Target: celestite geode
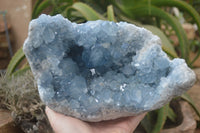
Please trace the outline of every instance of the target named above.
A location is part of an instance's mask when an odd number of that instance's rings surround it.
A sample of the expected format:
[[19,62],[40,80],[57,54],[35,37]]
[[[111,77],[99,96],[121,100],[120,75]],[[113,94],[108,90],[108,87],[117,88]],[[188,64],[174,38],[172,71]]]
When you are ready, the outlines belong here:
[[38,19],[32,20],[30,24],[28,37],[24,44],[24,51],[29,62],[33,73],[38,85],[38,89],[42,100],[47,105],[55,111],[87,121],[97,121],[113,119],[121,117],[134,115],[159,108],[168,102],[174,97],[180,95],[192,86],[195,81],[195,73],[188,67],[183,59],[178,59],[170,60],[162,50],[160,45],[161,43],[160,39],[147,30],[125,22],[116,23],[102,20],[94,21],[90,21],[83,24],[72,23],[60,15],[54,16],[41,15]]

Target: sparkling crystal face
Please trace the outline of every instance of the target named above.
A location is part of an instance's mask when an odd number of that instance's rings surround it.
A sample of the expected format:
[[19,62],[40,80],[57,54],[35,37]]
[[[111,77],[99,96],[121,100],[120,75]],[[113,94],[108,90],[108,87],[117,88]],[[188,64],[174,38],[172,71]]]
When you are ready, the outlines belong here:
[[160,44],[160,39],[147,30],[125,22],[116,23],[102,20],[92,21],[82,24],[78,24],[72,23],[60,15],[54,16],[41,15],[38,19],[31,21],[29,29],[29,35],[24,44],[24,51],[28,60],[38,85],[38,89],[42,100],[51,108],[61,113],[72,116],[88,121],[98,121],[119,118],[119,117],[136,115],[142,112],[148,111],[159,108],[169,101],[173,97],[179,95],[192,86],[195,80],[195,75],[187,66],[184,60],[180,59],[169,60],[167,56],[162,50]]

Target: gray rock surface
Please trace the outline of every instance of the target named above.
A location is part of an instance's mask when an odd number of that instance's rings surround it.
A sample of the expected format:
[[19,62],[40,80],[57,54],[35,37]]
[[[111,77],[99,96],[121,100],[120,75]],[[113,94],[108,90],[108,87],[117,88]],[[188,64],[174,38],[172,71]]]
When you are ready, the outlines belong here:
[[160,39],[147,30],[125,22],[116,23],[102,20],[94,21],[90,21],[83,24],[72,23],[60,15],[54,16],[41,15],[38,19],[33,20],[30,22],[28,38],[25,41],[23,49],[28,60],[37,83],[39,92],[42,100],[47,105],[55,111],[87,121],[93,122],[112,119],[127,116],[137,115],[144,112],[160,108],[175,96],[179,96],[193,85],[195,81],[195,74],[187,65],[183,59],[178,59],[170,60],[162,50],[160,44]]

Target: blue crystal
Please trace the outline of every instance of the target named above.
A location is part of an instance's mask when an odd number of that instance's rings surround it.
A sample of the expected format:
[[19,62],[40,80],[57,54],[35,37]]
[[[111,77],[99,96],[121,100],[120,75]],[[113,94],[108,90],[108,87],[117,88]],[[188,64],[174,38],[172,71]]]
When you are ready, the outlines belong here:
[[32,20],[29,27],[29,34],[24,44],[24,51],[38,85],[38,89],[43,102],[55,111],[87,121],[97,121],[113,119],[120,117],[136,115],[140,113],[156,109],[161,107],[174,97],[180,95],[193,85],[195,81],[195,74],[187,65],[183,59],[178,59],[170,60],[162,50],[160,44],[160,39],[147,30],[125,22],[116,23],[112,22],[99,20],[95,21],[89,21],[83,24],[72,23],[60,15],[53,16],[41,15],[38,19]]

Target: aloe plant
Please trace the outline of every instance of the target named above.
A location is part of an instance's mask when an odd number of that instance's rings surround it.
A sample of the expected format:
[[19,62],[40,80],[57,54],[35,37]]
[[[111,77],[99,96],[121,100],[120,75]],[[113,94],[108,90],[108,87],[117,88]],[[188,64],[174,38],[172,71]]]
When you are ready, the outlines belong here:
[[[177,7],[181,10],[185,11],[186,12],[192,17],[194,21],[197,25],[198,27],[198,31],[200,35],[200,16],[198,12],[191,6],[185,2],[184,1],[176,0],[152,0],[152,4],[156,6],[164,6]],[[198,53],[190,63],[189,61],[189,65],[191,65],[197,60],[200,55],[200,51],[199,49]]]
[[22,48],[18,50],[12,58],[7,68],[6,72],[6,76],[8,77],[12,75],[16,69],[17,67],[20,63],[25,57],[25,56],[23,52]]
[[[177,35],[179,39],[181,52],[181,57],[187,60],[185,61],[188,61],[188,47],[187,49],[188,42],[185,31],[183,29],[181,26],[181,25],[173,16],[168,13],[165,12],[159,8],[152,6],[147,6],[149,5],[145,6],[145,5],[143,6],[138,6],[133,9],[129,10],[126,11],[128,16],[130,17],[145,16],[149,15],[158,17],[162,19],[166,19],[164,20],[167,21],[173,28],[176,32]],[[149,10],[151,10],[150,14],[149,11]],[[132,16],[133,15],[135,16]]]
[[[37,0],[32,13],[32,19],[36,18],[47,8],[51,6],[52,10],[49,15],[61,14],[65,17],[72,21],[78,22],[83,22],[91,20],[97,20],[99,19],[113,21],[126,21],[148,29],[161,38],[163,50],[172,58],[178,57],[184,58],[191,67],[195,60],[199,58],[200,54],[200,47],[196,56],[196,57],[190,61],[189,58],[189,51],[190,53],[189,45],[190,45],[185,32],[176,17],[175,17],[168,12],[164,10],[160,7],[173,7],[175,6],[181,10],[188,13],[197,25],[200,33],[200,17],[193,7],[184,1],[176,0],[120,0],[122,1],[116,0]],[[171,107],[167,103],[167,105],[155,111],[148,113],[144,120],[141,122],[147,133],[158,133],[163,127],[167,119],[169,119],[173,122],[175,122],[177,117]],[[22,73],[27,70],[31,68],[27,65],[21,69],[15,71],[18,65],[25,57],[21,48],[14,56],[11,61],[7,69],[7,76],[17,76],[22,74]],[[180,43],[179,48],[180,54],[175,49],[167,36],[160,28],[160,22],[166,22],[172,27],[176,34],[178,38]],[[194,109],[200,118],[200,112],[199,112],[191,99],[187,94],[182,95],[182,99],[187,100]],[[94,6],[89,6],[87,3]],[[146,23],[141,23],[145,20]],[[152,120],[154,122],[152,125]],[[93,7],[95,7],[96,11]]]
[[189,43],[187,38],[185,32],[181,26],[181,24],[176,20],[177,19],[167,12],[161,9],[160,6],[169,7],[178,7],[179,9],[184,11],[188,13],[194,20],[198,27],[198,29],[200,29],[199,24],[200,26],[200,16],[194,8],[185,2],[178,0],[151,0],[151,2],[150,2],[146,0],[143,0],[139,2],[135,2],[135,4],[131,7],[127,8],[123,5],[126,5],[131,2],[126,1],[121,2],[124,4],[120,5],[117,5],[117,3],[112,3],[115,4],[117,8],[121,11],[123,15],[127,16],[132,19],[136,19],[139,17],[150,16],[158,18],[165,21],[170,24],[175,31],[177,36],[178,36],[180,44],[181,57],[185,59],[186,59],[187,63],[191,66],[195,61],[199,57],[200,53],[197,54],[195,58],[191,61],[189,61]]

